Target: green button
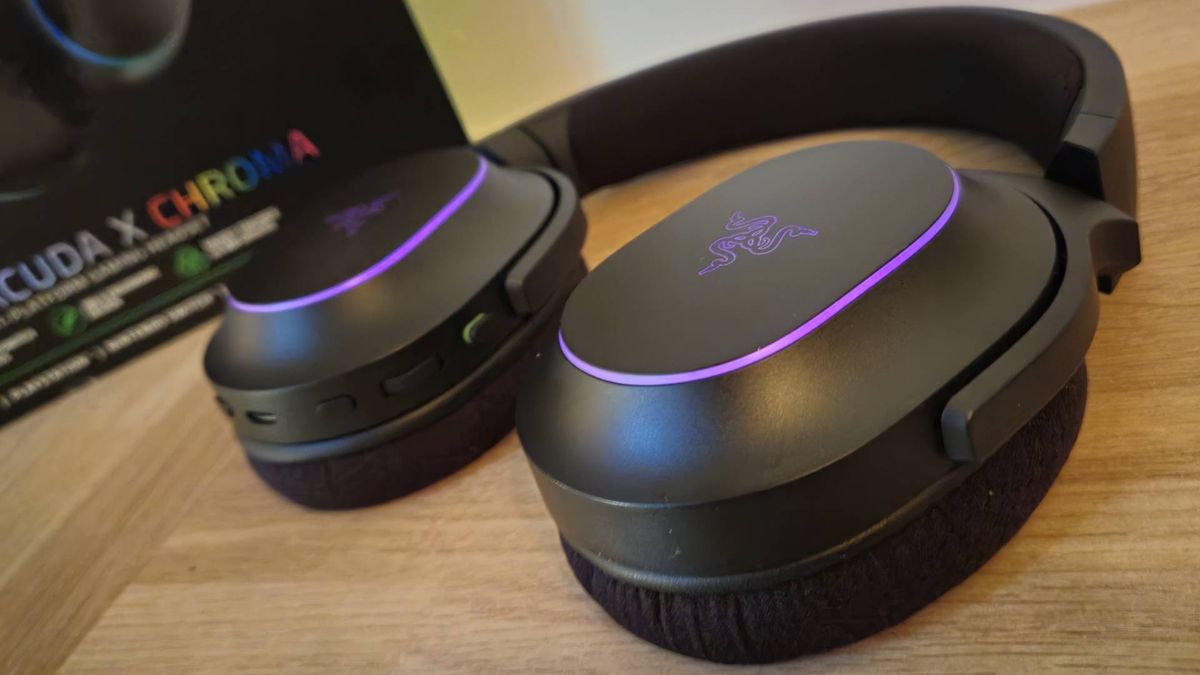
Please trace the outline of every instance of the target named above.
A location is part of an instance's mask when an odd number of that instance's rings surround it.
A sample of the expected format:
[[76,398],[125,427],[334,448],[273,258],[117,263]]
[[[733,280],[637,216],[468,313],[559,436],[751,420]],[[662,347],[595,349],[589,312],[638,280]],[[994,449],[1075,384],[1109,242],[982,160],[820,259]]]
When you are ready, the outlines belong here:
[[487,322],[491,319],[491,315],[484,313],[479,313],[464,326],[462,333],[462,337],[465,343],[470,345],[476,343],[479,336],[479,332]]

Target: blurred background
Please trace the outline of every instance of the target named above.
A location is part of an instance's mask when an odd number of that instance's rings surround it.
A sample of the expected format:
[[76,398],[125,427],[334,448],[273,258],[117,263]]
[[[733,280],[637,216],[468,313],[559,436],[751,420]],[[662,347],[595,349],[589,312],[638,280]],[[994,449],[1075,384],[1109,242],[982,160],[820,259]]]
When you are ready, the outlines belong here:
[[469,138],[478,139],[571,94],[662,61],[709,46],[792,25],[838,16],[907,6],[966,5],[1005,6],[1047,13],[1090,3],[1086,0],[951,0],[917,2],[905,0],[612,0],[407,0]]

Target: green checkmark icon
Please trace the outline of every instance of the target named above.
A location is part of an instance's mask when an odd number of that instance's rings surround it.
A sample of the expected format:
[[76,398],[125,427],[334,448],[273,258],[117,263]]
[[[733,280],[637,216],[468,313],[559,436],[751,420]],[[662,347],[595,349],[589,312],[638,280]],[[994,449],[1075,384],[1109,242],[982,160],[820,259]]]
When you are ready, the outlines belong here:
[[49,310],[49,322],[51,330],[61,337],[69,337],[79,333],[86,327],[87,321],[78,308],[72,305],[60,305]]

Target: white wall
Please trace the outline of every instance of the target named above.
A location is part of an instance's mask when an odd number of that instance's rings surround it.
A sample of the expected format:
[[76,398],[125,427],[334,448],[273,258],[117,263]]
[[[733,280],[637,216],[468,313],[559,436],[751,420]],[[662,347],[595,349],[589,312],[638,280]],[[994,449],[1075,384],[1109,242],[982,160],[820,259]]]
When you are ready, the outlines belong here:
[[613,78],[698,49],[758,33],[833,16],[907,6],[926,5],[1001,5],[1048,13],[1087,3],[1083,0],[939,0],[928,2],[901,0],[407,0],[470,137],[479,138],[568,95]]

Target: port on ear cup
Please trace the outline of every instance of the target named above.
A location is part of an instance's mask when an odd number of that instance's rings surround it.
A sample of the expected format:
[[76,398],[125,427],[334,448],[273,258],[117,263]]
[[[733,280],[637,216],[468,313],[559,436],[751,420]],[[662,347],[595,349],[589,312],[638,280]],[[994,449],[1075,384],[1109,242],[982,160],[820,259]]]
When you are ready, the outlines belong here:
[[470,400],[429,426],[365,450],[327,458],[293,463],[277,463],[249,457],[250,465],[268,485],[289,499],[312,508],[333,510],[363,507],[394,499],[427,486],[468,464],[504,437],[513,427],[516,390],[522,374],[542,347],[551,343],[557,331],[558,314],[554,313],[539,330],[517,359]]
[[767,588],[740,592],[704,594],[669,593],[639,587],[606,574],[563,540],[567,560],[581,585],[617,622],[641,638],[682,654],[724,663],[763,663],[785,660],[851,643],[897,624],[960,583],[992,557],[1023,525],[1047,492],[1067,458],[1081,426],[1086,398],[1086,366],[1081,366],[1065,387],[999,450],[946,497],[887,538],[868,549],[810,575]]

